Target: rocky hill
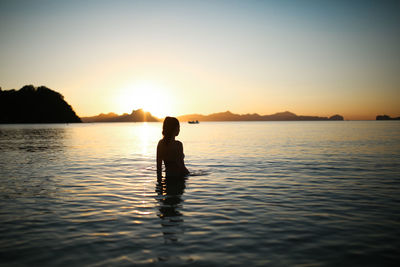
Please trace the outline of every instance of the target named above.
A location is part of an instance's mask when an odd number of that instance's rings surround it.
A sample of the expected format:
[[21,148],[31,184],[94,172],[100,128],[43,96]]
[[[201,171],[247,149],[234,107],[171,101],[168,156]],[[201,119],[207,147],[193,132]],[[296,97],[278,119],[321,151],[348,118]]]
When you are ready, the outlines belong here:
[[61,94],[44,86],[37,87],[37,88],[32,85],[27,85],[18,90],[0,90],[0,123],[67,123],[82,122],[76,114],[71,106],[66,102]]
[[340,120],[345,120],[341,115],[334,115],[330,117],[307,116],[301,115],[297,115],[293,113],[288,111],[276,113],[271,115],[260,115],[256,113],[250,114],[243,114],[243,115],[231,113],[229,110],[225,112],[215,113],[209,115],[193,114],[180,116],[178,117],[180,121],[191,121],[195,120],[204,121],[317,121]]
[[96,116],[86,117],[82,117],[82,121],[85,122],[157,122],[160,120],[159,119],[151,115],[151,113],[143,111],[142,109],[137,109],[139,110],[133,110],[131,114],[126,113],[121,115],[120,115],[113,113],[104,114],[102,113]]
[[400,120],[400,117],[395,117],[393,118],[388,115],[377,115],[376,118],[376,120]]

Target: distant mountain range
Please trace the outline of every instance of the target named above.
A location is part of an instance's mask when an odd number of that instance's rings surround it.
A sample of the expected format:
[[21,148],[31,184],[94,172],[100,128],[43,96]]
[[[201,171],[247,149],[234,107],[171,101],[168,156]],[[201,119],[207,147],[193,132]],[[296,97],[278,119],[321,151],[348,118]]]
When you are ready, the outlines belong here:
[[[208,115],[194,114],[179,116],[178,119],[182,122],[198,120],[199,121],[314,121],[343,120],[343,117],[339,115],[335,115],[330,117],[304,116],[299,116],[289,111],[277,113],[270,115],[248,114],[243,115],[231,113],[230,111],[225,111],[227,112],[215,113]],[[163,120],[153,116],[148,112],[144,112],[141,108],[137,110],[133,110],[131,114],[126,114],[120,115],[113,113],[103,114],[103,113],[96,116],[88,117],[82,117],[82,122],[151,122],[161,121]]]
[[393,118],[387,115],[377,115],[376,118],[376,120],[400,120],[400,117],[395,117]]
[[177,118],[181,121],[191,121],[195,120],[204,121],[317,121],[340,120],[345,120],[341,115],[334,115],[330,117],[307,116],[301,115],[300,116],[288,111],[276,113],[271,115],[260,115],[256,113],[250,114],[243,114],[243,115],[231,113],[229,110],[225,112],[215,113],[209,115],[193,114],[180,116]]
[[121,115],[120,115],[113,113],[104,114],[102,113],[96,116],[87,117],[83,117],[81,118],[83,122],[156,122],[160,121],[160,119],[156,117],[152,116],[150,112],[146,112],[141,109],[137,109],[139,110],[133,110],[131,114],[126,113]]
[[[76,114],[71,106],[66,102],[61,94],[44,86],[36,87],[32,85],[26,85],[19,90],[2,90],[0,87],[0,123],[54,123],[85,122],[156,122],[164,120],[153,116],[150,112],[146,112],[142,109],[134,110],[129,114],[127,113],[120,115],[115,113],[101,114],[95,116],[79,118]],[[236,114],[229,111],[206,115],[198,114],[193,114],[178,116],[178,118],[181,122],[194,121],[288,121],[333,121],[344,120],[343,116],[337,114],[329,117],[298,115],[288,111],[275,113],[270,115],[260,115],[256,113],[250,114]],[[387,115],[378,115],[375,120],[400,120],[400,117],[393,118]]]

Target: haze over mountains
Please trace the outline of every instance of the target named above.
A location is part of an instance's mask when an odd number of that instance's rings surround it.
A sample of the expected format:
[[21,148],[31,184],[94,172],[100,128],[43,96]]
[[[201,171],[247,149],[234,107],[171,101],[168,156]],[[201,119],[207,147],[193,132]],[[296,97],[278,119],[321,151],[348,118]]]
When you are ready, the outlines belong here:
[[[306,116],[299,116],[293,113],[287,111],[273,114],[272,115],[246,114],[242,115],[233,113],[229,111],[216,113],[208,115],[194,114],[179,116],[177,117],[181,122],[197,120],[200,121],[312,121],[335,120],[343,120],[343,117],[339,115],[335,115],[330,117]],[[133,110],[131,114],[126,114],[120,115],[113,113],[103,114],[103,113],[96,116],[88,117],[83,117],[81,118],[83,122],[145,122],[143,121],[152,122],[164,120],[151,115],[149,112],[146,112],[141,109]]]
[[139,110],[133,110],[130,115],[127,113],[120,115],[111,112],[107,114],[102,113],[96,116],[87,117],[83,117],[81,118],[83,122],[156,122],[160,121],[160,119],[153,116],[152,116],[150,112],[146,112],[142,109],[137,109]]
[[297,115],[293,113],[288,111],[275,113],[270,115],[260,115],[256,113],[250,114],[243,114],[243,115],[231,113],[229,110],[225,112],[215,113],[208,115],[195,114],[179,116],[178,118],[182,121],[189,121],[193,120],[206,121],[301,121],[324,120],[343,120],[344,118],[340,115],[334,115],[330,117],[307,116],[301,115]]

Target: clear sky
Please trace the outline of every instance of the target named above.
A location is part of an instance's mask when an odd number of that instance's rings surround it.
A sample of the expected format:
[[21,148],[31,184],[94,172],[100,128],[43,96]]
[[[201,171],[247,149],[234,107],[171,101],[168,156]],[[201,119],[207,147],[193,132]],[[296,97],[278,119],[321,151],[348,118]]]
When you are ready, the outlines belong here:
[[159,116],[198,113],[206,114],[229,110],[235,113],[253,113],[268,114],[288,110],[300,115],[316,115],[327,116],[339,113],[347,119],[374,119],[377,114],[400,115],[400,1],[238,1],[121,1],[117,0],[41,1],[0,0],[0,86],[4,89],[20,89],[24,84],[43,85],[62,93],[80,117],[110,112],[125,113],[141,107]]

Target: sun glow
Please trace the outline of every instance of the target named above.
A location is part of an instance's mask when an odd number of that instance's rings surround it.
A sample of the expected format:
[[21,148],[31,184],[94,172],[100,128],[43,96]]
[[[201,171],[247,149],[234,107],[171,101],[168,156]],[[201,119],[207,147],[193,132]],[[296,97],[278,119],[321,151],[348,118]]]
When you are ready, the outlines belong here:
[[116,102],[118,112],[123,113],[130,113],[134,110],[142,108],[144,111],[148,111],[153,115],[159,118],[163,118],[167,115],[171,114],[173,105],[173,100],[168,89],[153,83],[147,82],[137,82],[135,83],[131,83],[126,86],[122,87],[119,91]]

